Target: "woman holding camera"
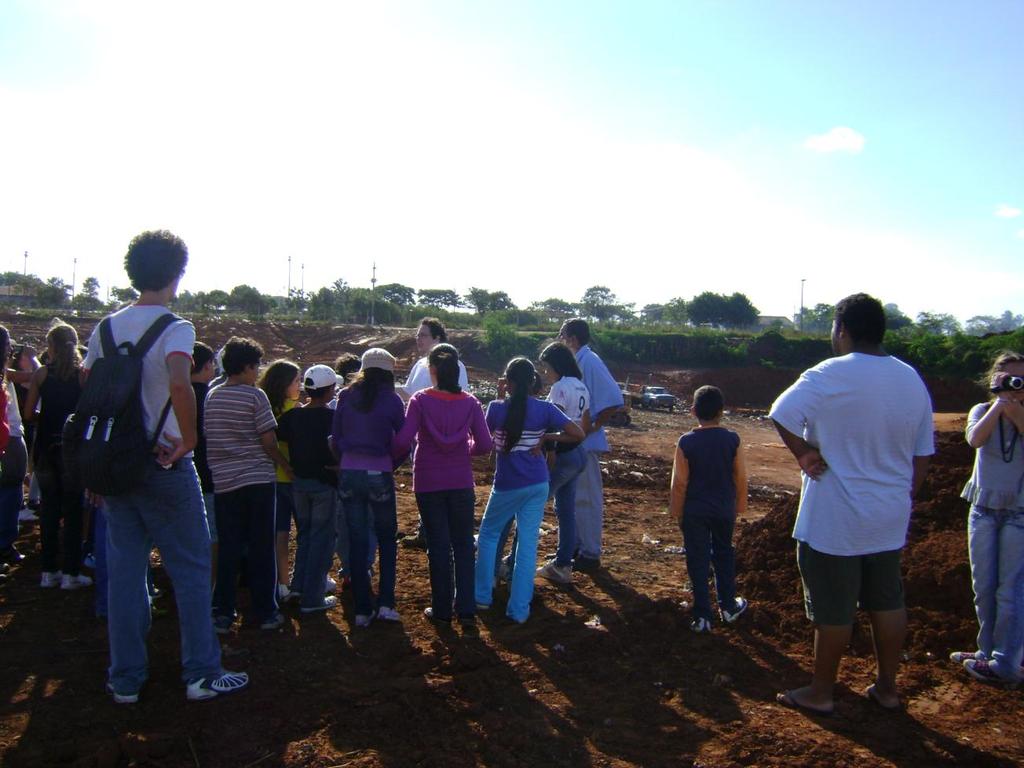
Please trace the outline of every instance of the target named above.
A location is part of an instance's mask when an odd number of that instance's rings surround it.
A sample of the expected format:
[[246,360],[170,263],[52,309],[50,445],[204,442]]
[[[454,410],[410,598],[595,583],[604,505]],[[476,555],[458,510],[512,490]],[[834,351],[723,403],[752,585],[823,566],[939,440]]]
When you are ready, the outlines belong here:
[[977,652],[953,652],[951,660],[963,664],[968,674],[980,681],[1013,685],[1021,681],[1022,644],[1024,631],[1024,436],[1024,354],[1003,351],[996,359],[990,372],[989,384],[994,396],[991,402],[978,404],[970,411],[966,432],[967,443],[977,450],[972,475],[961,496],[971,503],[968,525],[968,542],[976,610],[979,626]]

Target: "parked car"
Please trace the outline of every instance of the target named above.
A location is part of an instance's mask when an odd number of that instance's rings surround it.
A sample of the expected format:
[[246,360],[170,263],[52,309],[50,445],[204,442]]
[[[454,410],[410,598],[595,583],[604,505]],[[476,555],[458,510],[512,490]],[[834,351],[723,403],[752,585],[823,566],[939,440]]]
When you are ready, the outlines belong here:
[[671,412],[674,410],[678,402],[677,398],[661,386],[644,386],[642,392],[640,406],[649,409],[664,408]]

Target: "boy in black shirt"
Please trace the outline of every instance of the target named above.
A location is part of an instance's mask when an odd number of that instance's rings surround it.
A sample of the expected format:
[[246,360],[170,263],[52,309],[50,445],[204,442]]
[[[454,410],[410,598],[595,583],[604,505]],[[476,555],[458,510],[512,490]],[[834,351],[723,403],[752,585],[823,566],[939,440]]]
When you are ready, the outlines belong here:
[[702,386],[695,393],[691,412],[700,423],[697,428],[681,436],[676,447],[671,484],[670,513],[682,529],[688,570],[694,598],[692,630],[699,633],[710,632],[712,616],[709,585],[710,565],[714,564],[714,574],[721,617],[727,623],[733,623],[747,609],[747,600],[735,595],[735,567],[732,537],[737,515],[745,512],[747,504],[747,477],[738,434],[721,426],[724,402],[721,391],[715,386]]
[[324,584],[334,555],[337,475],[333,468],[337,463],[330,450],[328,442],[334,414],[327,406],[334,396],[337,378],[333,369],[325,365],[314,365],[305,372],[303,379],[309,402],[303,407],[292,408],[281,417],[277,429],[278,439],[288,443],[291,467],[294,473],[293,488],[297,534],[297,547],[290,588],[291,595],[300,595],[300,608],[303,613],[325,611],[338,603],[334,595],[325,596]]

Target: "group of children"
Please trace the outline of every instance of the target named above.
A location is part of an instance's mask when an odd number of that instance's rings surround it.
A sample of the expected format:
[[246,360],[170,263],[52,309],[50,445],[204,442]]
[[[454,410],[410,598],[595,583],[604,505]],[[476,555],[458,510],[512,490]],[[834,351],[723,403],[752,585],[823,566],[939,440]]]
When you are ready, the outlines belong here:
[[[277,360],[261,371],[263,351],[254,341],[235,337],[217,354],[202,342],[194,346],[192,380],[198,406],[198,443],[193,458],[204,496],[213,551],[213,613],[216,632],[229,632],[236,619],[236,589],[243,563],[255,621],[266,630],[282,625],[281,603],[295,600],[303,614],[324,611],[338,604],[330,571],[336,554],[342,563],[338,578],[353,591],[356,627],[400,619],[396,606],[397,519],[393,471],[412,455],[413,488],[428,552],[432,602],[423,613],[433,621],[473,627],[477,611],[491,606],[499,555],[513,521],[517,532],[509,559],[510,593],[506,614],[517,623],[528,619],[535,574],[560,584],[571,583],[575,538],[574,484],[583,464],[579,444],[591,429],[588,394],[572,352],[558,341],[544,349],[537,366],[524,357],[510,361],[499,384],[499,397],[485,409],[465,388],[465,370],[453,345],[437,343],[418,366],[425,385],[403,402],[394,383],[395,357],[380,347],[301,370],[291,361]],[[1024,354],[1002,353],[988,376],[994,399],[971,409],[965,437],[977,451],[973,473],[962,495],[971,503],[967,536],[979,629],[977,650],[950,654],[975,679],[1013,685],[1024,675]],[[30,454],[41,492],[42,587],[74,589],[93,583],[82,571],[83,490],[62,466],[60,432],[81,391],[83,361],[73,327],[56,322],[47,335],[46,363],[27,373],[6,372],[0,392],[0,441],[4,448],[0,486],[0,552],[6,563],[21,557],[14,546],[28,458],[23,421],[35,426]],[[724,400],[716,386],[696,390],[691,410],[699,425],[679,438],[675,449],[669,509],[682,534],[693,597],[691,630],[708,633],[714,622],[709,582],[713,577],[720,619],[731,624],[749,607],[737,594],[732,537],[736,518],[746,509],[747,478],[738,434],[721,426]],[[494,483],[475,537],[473,457],[495,452]],[[540,522],[550,497],[558,520],[558,548],[552,560],[535,569]],[[0,326],[0,343],[5,359],[13,357],[9,333]],[[296,529],[296,554],[289,568],[288,544],[293,521]],[[542,382],[550,388],[546,400],[536,397]],[[20,399],[12,376],[27,384]],[[376,561],[377,589],[370,584]]]

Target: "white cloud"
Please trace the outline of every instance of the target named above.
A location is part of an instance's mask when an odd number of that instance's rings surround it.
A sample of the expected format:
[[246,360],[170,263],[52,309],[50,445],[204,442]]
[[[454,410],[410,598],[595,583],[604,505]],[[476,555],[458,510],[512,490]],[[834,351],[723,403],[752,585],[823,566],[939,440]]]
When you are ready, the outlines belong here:
[[996,207],[994,214],[998,217],[1011,219],[1020,217],[1022,214],[1022,210],[1018,208],[1005,204],[1001,204]]
[[826,153],[843,152],[857,154],[863,150],[866,140],[862,134],[848,127],[842,126],[837,126],[825,133],[808,137],[803,144],[805,148],[818,153]]

